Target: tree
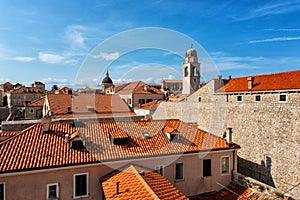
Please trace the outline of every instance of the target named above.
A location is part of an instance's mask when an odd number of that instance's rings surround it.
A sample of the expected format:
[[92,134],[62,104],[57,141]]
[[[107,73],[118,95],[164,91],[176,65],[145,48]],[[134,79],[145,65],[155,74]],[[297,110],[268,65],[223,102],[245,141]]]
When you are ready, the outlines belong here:
[[53,85],[52,87],[52,91],[57,90],[59,89],[57,85]]

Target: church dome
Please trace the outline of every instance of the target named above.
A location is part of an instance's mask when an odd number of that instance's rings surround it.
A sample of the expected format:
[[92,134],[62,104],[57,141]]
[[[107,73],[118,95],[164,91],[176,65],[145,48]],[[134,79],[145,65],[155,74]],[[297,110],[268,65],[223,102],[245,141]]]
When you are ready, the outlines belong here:
[[186,52],[186,57],[197,57],[197,51],[191,47],[192,48],[189,48]]
[[111,78],[110,79],[109,74],[107,71],[106,76],[102,81],[102,83],[113,84],[113,82]]

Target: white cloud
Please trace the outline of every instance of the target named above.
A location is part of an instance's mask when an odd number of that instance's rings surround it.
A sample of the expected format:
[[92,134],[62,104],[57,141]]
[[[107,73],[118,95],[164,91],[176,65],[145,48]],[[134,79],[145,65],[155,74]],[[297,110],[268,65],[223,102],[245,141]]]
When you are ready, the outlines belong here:
[[112,61],[118,58],[119,58],[120,54],[119,56],[119,52],[109,53],[102,52],[98,55],[91,55],[91,57],[97,59],[97,58],[101,58],[105,60]]
[[41,61],[48,64],[55,64],[62,63],[65,59],[66,58],[60,55],[54,54],[52,54],[39,52],[39,55],[38,56]]
[[[222,52],[214,52],[210,54],[210,55],[219,70],[222,71],[238,69],[255,69],[271,67],[277,66],[282,67],[284,66],[290,68],[297,68],[299,64],[300,60],[300,57],[276,57],[276,59],[269,57],[264,57],[236,56],[232,56],[226,53]],[[208,70],[210,69],[206,69],[202,68],[204,70]]]
[[300,37],[275,37],[277,38],[264,39],[260,40],[256,40],[248,41],[248,43],[261,43],[270,42],[285,41],[289,41],[300,40]]
[[79,25],[71,25],[66,28],[66,32],[65,35],[67,39],[71,42],[73,47],[76,47],[85,48],[85,38],[83,36],[83,31],[87,30],[87,28],[83,26]]
[[36,60],[36,58],[32,57],[17,56],[13,58],[15,59],[14,60],[22,62],[30,62]]

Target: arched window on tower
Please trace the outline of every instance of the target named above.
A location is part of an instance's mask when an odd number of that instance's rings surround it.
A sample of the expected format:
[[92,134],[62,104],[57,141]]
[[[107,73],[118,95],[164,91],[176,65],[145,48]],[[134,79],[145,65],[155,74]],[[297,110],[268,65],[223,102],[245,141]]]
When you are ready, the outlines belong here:
[[184,76],[188,76],[188,67],[185,67],[184,74]]
[[196,67],[193,67],[193,76],[197,76],[198,74],[197,75],[197,71]]

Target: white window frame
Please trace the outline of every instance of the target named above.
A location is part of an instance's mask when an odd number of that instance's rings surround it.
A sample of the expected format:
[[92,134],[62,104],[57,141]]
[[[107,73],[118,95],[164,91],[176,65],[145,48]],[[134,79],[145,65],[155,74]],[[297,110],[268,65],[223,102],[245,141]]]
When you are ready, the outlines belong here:
[[[243,102],[243,96],[242,95],[238,95],[236,97],[236,102]],[[240,96],[241,97],[241,101],[238,100],[238,97]]]
[[[279,102],[283,103],[288,101],[288,95],[286,94],[279,94]],[[281,95],[285,95],[285,101],[281,101],[280,98]]]
[[0,182],[0,184],[3,184],[3,188],[4,196],[4,200],[6,199],[6,195],[5,184],[4,182]]
[[[89,186],[88,182],[89,184],[88,172],[84,172],[86,173],[82,173],[74,174],[73,177],[73,199],[83,198],[84,197],[88,197],[89,195],[89,187],[87,186]],[[80,176],[81,175],[86,175],[87,180],[86,182],[87,194],[85,195],[80,196],[76,196],[76,184],[75,186],[76,180],[76,176]]]
[[59,197],[59,184],[57,183],[49,183],[51,184],[47,184],[47,189],[46,198],[47,200],[52,198],[49,198],[49,187],[55,185],[57,189],[56,190],[56,195],[58,199]]
[[[175,167],[174,174],[175,172],[174,177],[175,181],[183,181],[184,179],[184,163],[182,162],[177,162],[179,163],[175,163]],[[176,165],[178,164],[182,164],[182,179],[176,179]]]
[[[261,102],[261,98],[262,99],[261,95],[256,95],[255,96],[255,102]],[[256,97],[258,97],[259,96],[259,101],[257,101]]]
[[164,176],[164,165],[157,165],[156,164],[155,169],[159,174],[159,170],[162,169],[162,174],[160,175]]
[[[222,156],[220,162],[220,169],[221,175],[229,175],[230,173],[230,157],[228,156]],[[228,158],[228,172],[224,173],[223,174],[222,167],[223,161],[222,163],[223,158]]]

